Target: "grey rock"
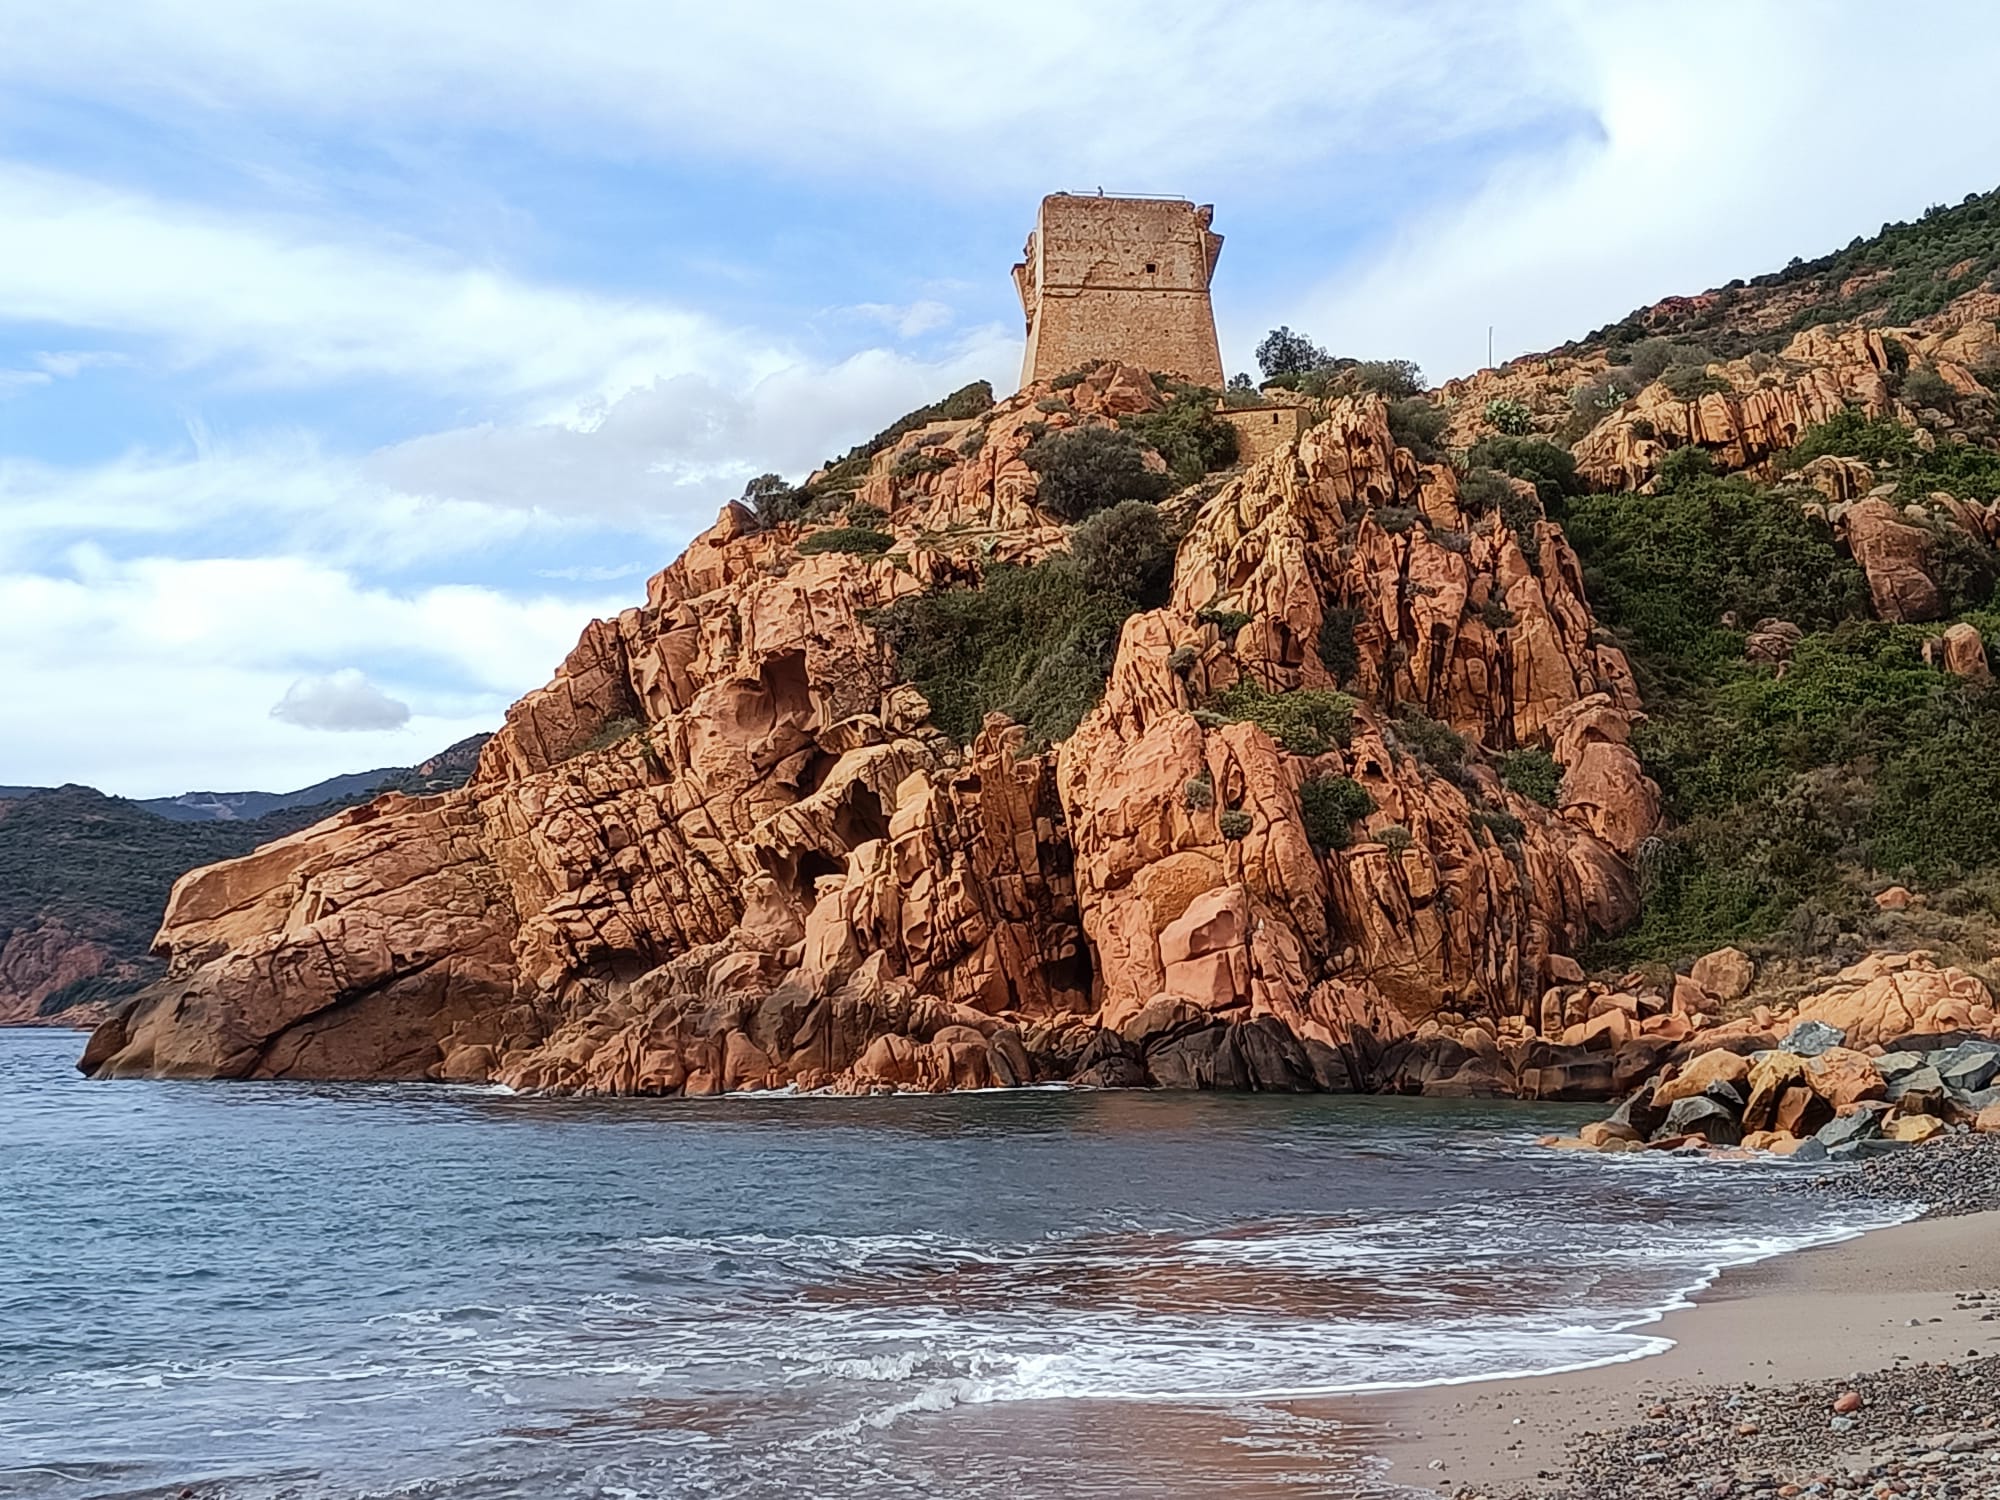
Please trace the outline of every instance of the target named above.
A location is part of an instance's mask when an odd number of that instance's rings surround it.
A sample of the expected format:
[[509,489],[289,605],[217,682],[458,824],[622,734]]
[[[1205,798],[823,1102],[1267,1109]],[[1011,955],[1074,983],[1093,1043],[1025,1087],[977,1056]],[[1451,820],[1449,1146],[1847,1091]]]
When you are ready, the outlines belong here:
[[1927,1065],[1925,1057],[1921,1053],[1891,1051],[1874,1060],[1876,1067],[1885,1079],[1891,1080]]
[[1932,1064],[1948,1088],[1968,1093],[1986,1089],[2000,1073],[2000,1047],[1968,1041],[1943,1053],[1933,1055]]
[[1912,1103],[1941,1102],[1946,1094],[1946,1085],[1935,1067],[1926,1064],[1889,1080],[1887,1090],[1888,1100],[1899,1103],[1909,1099]]
[[1875,1112],[1863,1109],[1837,1116],[1819,1130],[1813,1138],[1830,1152],[1835,1148],[1879,1137],[1881,1133],[1879,1117]]
[[1738,1145],[1741,1140],[1741,1127],[1735,1112],[1705,1093],[1676,1101],[1668,1110],[1665,1121],[1656,1134],[1656,1139],[1699,1132],[1713,1145]]
[[1804,1057],[1816,1057],[1833,1048],[1843,1046],[1846,1039],[1846,1031],[1816,1020],[1806,1020],[1795,1025],[1780,1042],[1778,1050]]
[[1806,1139],[1792,1154],[1790,1160],[1796,1163],[1825,1163],[1829,1158],[1829,1151],[1826,1145],[1816,1137]]

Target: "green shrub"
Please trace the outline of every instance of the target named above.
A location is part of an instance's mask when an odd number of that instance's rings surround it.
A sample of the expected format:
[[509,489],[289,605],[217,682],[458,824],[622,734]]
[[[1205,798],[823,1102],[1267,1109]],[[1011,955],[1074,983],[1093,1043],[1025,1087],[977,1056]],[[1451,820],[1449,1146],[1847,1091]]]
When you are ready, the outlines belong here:
[[1473,811],[1472,820],[1473,827],[1491,835],[1498,844],[1511,847],[1519,845],[1525,835],[1525,824],[1517,817],[1500,809],[1480,808]]
[[1399,535],[1409,532],[1422,517],[1420,512],[1414,508],[1402,506],[1382,506],[1372,512],[1373,518],[1382,529],[1390,534]]
[[1516,436],[1528,434],[1532,426],[1532,413],[1525,404],[1512,397],[1495,397],[1486,404],[1483,413],[1486,423],[1502,434]]
[[1439,463],[1445,461],[1445,455],[1437,442],[1449,424],[1449,413],[1422,396],[1414,395],[1389,402],[1386,421],[1392,440],[1399,446],[1407,448],[1420,463]]
[[643,732],[646,726],[638,719],[630,716],[614,716],[603,723],[598,729],[580,748],[580,752],[594,752],[609,748]]
[[1180,677],[1187,677],[1199,660],[1199,654],[1193,646],[1184,644],[1173,649],[1169,654],[1167,663],[1170,670]]
[[1714,462],[1708,451],[1700,447],[1690,445],[1675,449],[1663,458],[1655,473],[1655,488],[1658,493],[1669,493],[1684,486],[1712,478],[1715,474]]
[[1460,480],[1458,488],[1458,504],[1467,515],[1476,517],[1499,509],[1513,499],[1513,487],[1507,476],[1494,468],[1473,468]]
[[1657,495],[1605,494],[1573,500],[1565,530],[1585,562],[1588,591],[1600,621],[1621,631],[1636,648],[1649,695],[1740,655],[1741,637],[1721,624],[1725,612],[1748,624],[1769,617],[1791,620],[1810,632],[1865,613],[1868,595],[1861,571],[1839,550],[1825,524],[1807,518],[1796,503],[1739,478],[1688,480]]
[[1462,770],[1468,747],[1466,738],[1446,724],[1430,718],[1413,708],[1405,708],[1398,718],[1395,727],[1396,739],[1407,749],[1440,775],[1455,780]]
[[971,429],[959,443],[958,450],[962,457],[969,458],[976,456],[984,448],[989,436],[989,429],[982,424]]
[[802,518],[806,502],[805,492],[793,487],[777,474],[764,474],[746,482],[740,502],[752,511],[761,527],[768,528],[783,523],[796,521]]
[[1110,427],[1090,426],[1047,435],[1032,442],[1023,455],[1025,463],[1040,476],[1034,503],[1064,520],[1074,522],[1127,500],[1158,502],[1172,490],[1171,478],[1146,467],[1146,449],[1131,435]]
[[1252,623],[1253,616],[1240,611],[1209,606],[1197,611],[1197,622],[1215,627],[1225,639],[1232,639],[1245,627]]
[[1565,449],[1542,438],[1503,436],[1489,437],[1474,445],[1467,455],[1467,467],[1473,469],[1486,468],[1533,483],[1543,506],[1551,516],[1562,516],[1566,498],[1583,492],[1573,456]]
[[1318,638],[1318,653],[1322,663],[1337,682],[1348,682],[1359,672],[1359,656],[1356,629],[1360,619],[1360,611],[1352,608],[1329,605],[1323,609],[1323,616]]
[[908,413],[864,443],[857,445],[839,460],[829,459],[823,467],[825,475],[815,489],[851,488],[864,478],[874,457],[909,434],[934,422],[967,420],[981,415],[995,404],[990,382],[980,380],[961,387],[940,401]]
[[1347,372],[1348,381],[1359,391],[1381,395],[1393,401],[1421,396],[1425,388],[1421,370],[1414,362],[1407,360],[1361,361]]
[[1734,388],[1725,378],[1712,374],[1701,364],[1688,363],[1674,365],[1666,370],[1660,378],[1667,390],[1679,400],[1692,401],[1706,394],[1731,394]]
[[1903,382],[1899,394],[1900,399],[1913,410],[1938,409],[1949,412],[1955,408],[1958,393],[1937,371],[1934,365],[1926,363],[1911,370]]
[[1390,853],[1399,855],[1412,846],[1414,837],[1410,829],[1401,824],[1392,824],[1375,831],[1375,838],[1387,848]]
[[861,526],[841,526],[816,531],[802,538],[797,545],[801,555],[813,555],[825,553],[838,553],[866,556],[883,554],[893,546],[894,538],[891,534]]
[[1122,625],[1135,606],[1124,596],[1092,591],[1072,558],[1058,555],[1032,566],[989,565],[979,588],[954,588],[900,600],[869,620],[896,651],[901,670],[931,704],[933,723],[962,743],[969,743],[989,711],[1001,711],[1027,726],[1038,744],[1066,738],[1101,697]]
[[1035,404],[1035,410],[1048,415],[1071,412],[1073,409],[1068,401],[1060,397],[1054,396],[1038,400]]
[[1228,467],[1238,458],[1238,434],[1235,426],[1221,417],[1214,407],[1214,393],[1195,387],[1177,387],[1168,403],[1162,409],[1120,418],[1120,427],[1159,453],[1180,485],[1198,482],[1205,473]]
[[1312,846],[1320,852],[1345,848],[1352,842],[1352,825],[1376,811],[1374,799],[1360,783],[1344,775],[1320,775],[1309,779],[1300,787],[1299,798],[1303,826]]
[[1078,369],[1060,374],[1052,378],[1049,382],[1051,389],[1058,392],[1070,389],[1082,383],[1087,376],[1088,370]]
[[845,518],[849,526],[873,529],[879,529],[880,525],[888,519],[886,512],[879,507],[860,500],[855,500],[846,505]]
[[1247,836],[1254,826],[1252,815],[1239,809],[1228,809],[1219,814],[1218,821],[1219,830],[1226,840],[1239,841]]
[[1086,587],[1094,592],[1122,596],[1147,609],[1164,605],[1171,582],[1177,541],[1172,527],[1157,505],[1128,499],[1081,522],[1071,535],[1071,548]]
[[1499,631],[1513,627],[1517,622],[1516,617],[1501,595],[1496,592],[1490,593],[1480,608],[1481,619],[1490,630]]
[[957,459],[953,453],[945,448],[933,445],[922,445],[899,455],[890,471],[893,478],[900,479],[914,478],[930,473],[945,471],[955,466]]
[[1502,782],[1508,789],[1548,807],[1556,806],[1562,769],[1546,749],[1528,748],[1507,753],[1499,759],[1499,771]]
[[2000,453],[1956,439],[1940,439],[1928,453],[1918,447],[1911,430],[1889,417],[1871,419],[1852,407],[1827,422],[1808,430],[1779,466],[1793,470],[1822,455],[1860,458],[1877,471],[1877,478],[1901,478],[1920,491],[1942,490],[1963,498],[1985,499],[2000,495]]
[[1183,804],[1189,811],[1202,811],[1213,807],[1215,798],[1213,780],[1208,772],[1203,771],[1188,779],[1184,785]]
[[1215,700],[1213,707],[1231,721],[1249,721],[1258,725],[1287,751],[1304,756],[1315,756],[1348,744],[1353,732],[1355,700],[1341,692],[1314,689],[1296,689],[1279,693],[1268,693],[1247,678],[1241,678]]

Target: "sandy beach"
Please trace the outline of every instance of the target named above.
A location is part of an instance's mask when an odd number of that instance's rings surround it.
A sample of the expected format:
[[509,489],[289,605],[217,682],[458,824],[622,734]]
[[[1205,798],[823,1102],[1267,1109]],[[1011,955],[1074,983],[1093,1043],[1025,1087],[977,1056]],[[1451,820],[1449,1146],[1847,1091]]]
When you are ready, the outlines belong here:
[[[1769,1387],[1852,1378],[1865,1396],[1870,1372],[2000,1353],[2000,1300],[1967,1300],[2000,1286],[2000,1211],[1951,1218],[1922,1220],[1727,1272],[1690,1307],[1668,1314],[1656,1327],[1674,1346],[1665,1353],[1613,1366],[1549,1376],[1439,1387],[1343,1404],[1341,1417],[1366,1428],[1374,1440],[1363,1443],[1391,1460],[1390,1479],[1452,1495],[1462,1490],[1537,1493],[1560,1479],[1567,1445],[1584,1434],[1641,1426],[1656,1409],[1721,1385]],[[1850,1446],[1858,1455],[1873,1439],[1858,1429]]]

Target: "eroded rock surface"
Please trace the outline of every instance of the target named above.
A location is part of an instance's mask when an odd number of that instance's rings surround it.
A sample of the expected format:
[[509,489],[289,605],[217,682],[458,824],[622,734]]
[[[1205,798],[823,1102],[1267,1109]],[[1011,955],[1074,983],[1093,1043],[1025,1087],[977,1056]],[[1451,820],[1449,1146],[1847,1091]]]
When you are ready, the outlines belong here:
[[[1629,856],[1658,823],[1658,796],[1626,742],[1639,704],[1624,657],[1598,634],[1560,528],[1463,513],[1451,474],[1394,445],[1379,398],[1339,401],[1296,441],[1192,496],[1168,605],[1127,619],[1101,702],[1065,743],[1043,749],[998,715],[965,747],[941,733],[869,616],[903,597],[1065,548],[1068,530],[1035,506],[1029,427],[1104,424],[1162,399],[1145,374],[1107,365],[1065,390],[1060,410],[1035,386],[976,420],[912,434],[880,454],[862,492],[896,542],[885,555],[800,554],[798,523],[763,527],[736,505],[648,586],[646,604],[590,626],[552,681],[515,704],[464,789],[418,800],[393,795],[178,883],[157,944],[170,976],[98,1031],[83,1064],[101,1074],[440,1078],[582,1092],[707,1093],[772,1087],[942,1089],[1063,1079],[1106,1084],[1602,1096],[1686,1033],[1692,1021],[1666,1004],[1571,1015],[1577,950],[1636,910]],[[1350,727],[1311,747],[1214,706],[1244,680],[1266,695],[1351,693]],[[1563,773],[1554,808],[1505,788],[1489,753],[1546,749]],[[1415,713],[1466,738],[1464,766],[1439,770],[1398,736]],[[1307,812],[1333,778],[1358,784],[1375,809],[1339,830]],[[1322,648],[1330,624],[1352,632],[1338,680]],[[906,464],[918,448],[956,457]]]

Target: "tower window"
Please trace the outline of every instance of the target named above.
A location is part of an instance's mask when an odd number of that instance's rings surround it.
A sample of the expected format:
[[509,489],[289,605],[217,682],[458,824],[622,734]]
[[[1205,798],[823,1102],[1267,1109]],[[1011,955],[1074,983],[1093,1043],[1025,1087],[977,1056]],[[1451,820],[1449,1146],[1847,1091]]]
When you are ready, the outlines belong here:
[[1152,274],[1156,272],[1156,263],[1148,262],[1145,266],[1145,270],[1147,274]]

